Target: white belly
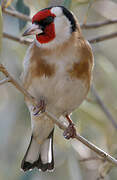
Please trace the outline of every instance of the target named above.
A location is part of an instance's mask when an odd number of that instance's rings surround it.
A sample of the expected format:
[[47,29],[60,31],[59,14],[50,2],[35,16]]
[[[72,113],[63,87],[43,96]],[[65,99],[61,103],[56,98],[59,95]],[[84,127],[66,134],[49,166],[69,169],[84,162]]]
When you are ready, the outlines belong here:
[[47,103],[47,107],[46,107],[48,110],[49,111],[57,116],[63,115],[68,113],[68,114],[70,113],[78,107],[84,99],[87,93],[87,87],[83,81],[76,79],[69,79],[67,75],[59,74],[55,74],[57,75],[50,78],[44,76],[40,78],[35,78],[29,88],[30,89],[28,89],[31,94],[38,99],[42,96],[46,99]]

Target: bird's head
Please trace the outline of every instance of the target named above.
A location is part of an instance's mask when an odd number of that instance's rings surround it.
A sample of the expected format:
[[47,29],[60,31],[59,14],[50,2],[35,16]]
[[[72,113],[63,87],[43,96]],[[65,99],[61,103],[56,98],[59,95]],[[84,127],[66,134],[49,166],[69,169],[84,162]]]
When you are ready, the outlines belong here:
[[55,47],[67,41],[71,36],[74,31],[76,31],[76,20],[71,12],[64,7],[62,6],[54,6],[56,7],[51,7],[44,9],[41,10],[33,16],[32,20],[32,24],[31,27],[24,32],[23,36],[32,35],[36,35],[36,43],[41,47]]

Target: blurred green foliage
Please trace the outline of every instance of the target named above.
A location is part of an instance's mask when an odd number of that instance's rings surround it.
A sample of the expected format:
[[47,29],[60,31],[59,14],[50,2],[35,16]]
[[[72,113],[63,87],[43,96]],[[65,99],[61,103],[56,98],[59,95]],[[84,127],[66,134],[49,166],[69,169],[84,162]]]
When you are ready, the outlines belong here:
[[[17,11],[26,15],[30,15],[30,8],[26,5],[25,4],[23,0],[17,0],[16,7],[16,9]],[[28,22],[21,19],[18,19],[19,23],[19,27],[21,31],[27,23]]]

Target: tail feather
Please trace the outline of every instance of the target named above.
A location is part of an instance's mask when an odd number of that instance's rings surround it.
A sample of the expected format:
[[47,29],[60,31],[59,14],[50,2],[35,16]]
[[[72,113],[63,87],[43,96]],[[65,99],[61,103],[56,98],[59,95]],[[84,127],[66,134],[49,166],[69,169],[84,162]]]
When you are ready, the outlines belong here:
[[54,164],[53,149],[53,136],[54,128],[46,140],[41,145],[37,143],[35,139],[33,137],[33,135],[32,135],[30,143],[23,160],[21,166],[21,167],[24,171],[31,170],[36,167],[41,170],[44,171],[48,170],[52,170],[54,168]]

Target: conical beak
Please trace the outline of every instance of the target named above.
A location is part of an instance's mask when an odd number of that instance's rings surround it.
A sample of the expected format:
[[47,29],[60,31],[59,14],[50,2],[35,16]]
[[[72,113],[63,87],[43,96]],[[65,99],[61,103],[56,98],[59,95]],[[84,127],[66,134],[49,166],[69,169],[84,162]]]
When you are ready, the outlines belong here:
[[34,35],[43,33],[43,32],[40,26],[36,24],[32,24],[23,34],[22,36]]

